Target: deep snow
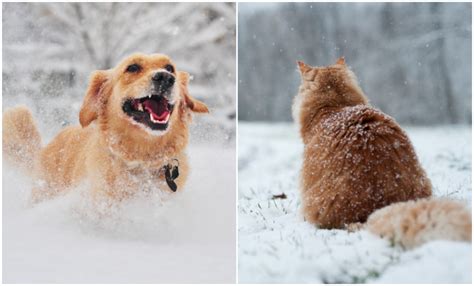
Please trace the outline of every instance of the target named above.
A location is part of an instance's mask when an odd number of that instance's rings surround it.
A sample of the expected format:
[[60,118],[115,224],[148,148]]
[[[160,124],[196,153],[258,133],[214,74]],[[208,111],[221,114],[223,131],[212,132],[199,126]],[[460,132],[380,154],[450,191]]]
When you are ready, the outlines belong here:
[[[299,212],[298,175],[301,163],[303,147],[294,124],[260,124],[239,122],[239,193],[238,222],[239,282],[275,282],[350,283],[354,282],[383,283],[471,283],[472,251],[471,244],[458,242],[438,241],[431,242],[411,251],[405,251],[391,246],[389,242],[374,236],[364,231],[351,233],[341,230],[319,230],[302,220]],[[463,200],[471,208],[471,126],[444,126],[446,127],[406,128],[423,166],[433,183],[435,196],[447,196]],[[271,199],[275,195],[279,195],[285,193],[288,199]]]
[[[166,197],[159,193],[146,197],[139,197],[124,204],[109,217],[100,217],[93,214],[85,199],[80,196],[81,190],[77,189],[65,196],[33,206],[28,205],[27,200],[31,185],[28,178],[4,164],[3,173],[3,283],[169,283],[173,282],[188,283],[207,282],[234,283],[235,276],[235,148],[231,146],[226,147],[200,143],[193,143],[188,150],[192,172],[183,192]],[[216,169],[221,170],[216,176]]]

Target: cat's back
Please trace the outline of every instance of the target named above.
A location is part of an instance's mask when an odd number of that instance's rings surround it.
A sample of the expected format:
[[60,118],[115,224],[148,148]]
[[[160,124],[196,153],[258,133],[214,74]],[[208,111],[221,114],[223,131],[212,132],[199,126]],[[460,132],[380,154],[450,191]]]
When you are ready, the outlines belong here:
[[330,109],[323,113],[319,120],[316,122],[312,139],[307,146],[309,149],[317,148],[319,154],[327,153],[334,154],[343,154],[349,157],[358,153],[363,153],[365,157],[370,157],[375,155],[379,152],[385,153],[408,146],[411,147],[411,143],[405,133],[395,121],[394,119],[380,111],[367,105],[357,105],[334,109]]

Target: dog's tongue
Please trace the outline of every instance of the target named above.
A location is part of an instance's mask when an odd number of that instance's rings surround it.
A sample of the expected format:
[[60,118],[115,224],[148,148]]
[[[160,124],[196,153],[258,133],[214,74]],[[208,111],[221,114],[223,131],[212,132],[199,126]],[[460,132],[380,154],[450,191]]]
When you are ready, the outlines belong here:
[[151,114],[154,120],[161,121],[165,120],[168,114],[170,113],[168,107],[167,101],[164,99],[158,101],[150,99],[147,99],[142,103],[144,108],[147,112]]

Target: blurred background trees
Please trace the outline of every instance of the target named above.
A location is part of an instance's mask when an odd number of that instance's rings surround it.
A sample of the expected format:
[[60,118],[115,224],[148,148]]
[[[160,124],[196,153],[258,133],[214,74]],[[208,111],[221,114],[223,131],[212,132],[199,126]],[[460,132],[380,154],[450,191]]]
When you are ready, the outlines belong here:
[[239,11],[239,119],[251,121],[291,121],[291,100],[296,94],[300,79],[296,67],[296,60],[303,60],[309,64],[317,66],[332,64],[342,54],[357,76],[362,87],[374,106],[393,116],[402,124],[427,125],[461,123],[471,123],[471,3],[296,3],[262,4],[240,3]]
[[28,104],[37,113],[41,114],[41,120],[54,133],[64,125],[77,122],[77,116],[89,76],[93,70],[112,68],[124,57],[135,52],[168,54],[175,62],[178,68],[189,72],[192,76],[190,91],[195,97],[204,101],[212,108],[212,116],[195,117],[199,122],[212,129],[217,126],[229,141],[235,132],[235,47],[236,43],[235,4],[229,3],[4,3],[3,8],[3,107],[23,103]]

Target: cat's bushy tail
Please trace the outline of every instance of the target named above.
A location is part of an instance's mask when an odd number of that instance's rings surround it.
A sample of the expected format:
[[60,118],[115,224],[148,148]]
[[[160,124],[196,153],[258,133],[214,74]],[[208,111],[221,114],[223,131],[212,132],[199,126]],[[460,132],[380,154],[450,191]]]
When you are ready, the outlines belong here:
[[432,240],[445,240],[464,241],[471,242],[472,238],[472,222],[471,211],[461,202],[445,198],[426,198],[413,201],[401,202],[392,204],[376,211],[370,215],[365,225],[365,229],[372,233],[388,239],[393,243],[407,249],[413,248]]

